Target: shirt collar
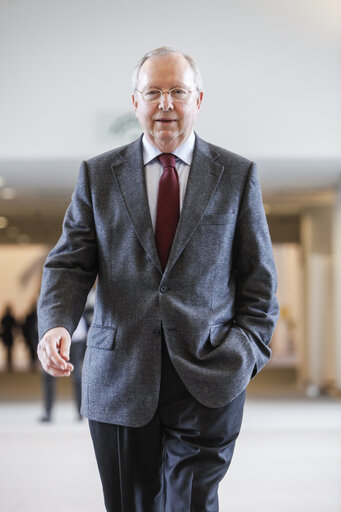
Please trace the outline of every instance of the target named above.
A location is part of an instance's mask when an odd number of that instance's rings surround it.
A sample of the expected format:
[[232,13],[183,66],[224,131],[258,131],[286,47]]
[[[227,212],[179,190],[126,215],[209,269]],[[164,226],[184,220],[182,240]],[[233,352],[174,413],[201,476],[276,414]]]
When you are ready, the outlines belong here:
[[[186,164],[190,166],[192,161],[193,154],[195,142],[195,135],[193,130],[188,138],[181,146],[177,148],[172,152],[176,157],[180,159]],[[143,152],[143,159],[144,165],[147,165],[159,155],[162,153],[159,149],[155,148],[147,139],[144,134],[142,138]]]

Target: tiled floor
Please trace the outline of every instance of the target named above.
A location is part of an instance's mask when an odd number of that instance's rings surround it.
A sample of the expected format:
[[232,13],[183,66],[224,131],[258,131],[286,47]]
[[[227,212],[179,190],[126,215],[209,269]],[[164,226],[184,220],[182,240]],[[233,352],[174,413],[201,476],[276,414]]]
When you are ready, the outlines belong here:
[[[341,512],[341,402],[329,399],[309,400],[261,399],[249,398],[246,403],[243,428],[236,447],[235,456],[229,472],[220,486],[220,512]],[[74,405],[69,402],[60,402],[56,408],[56,421],[52,424],[40,424],[36,421],[42,411],[39,402],[21,403],[0,403],[0,511],[8,512],[104,512],[99,479],[86,421],[80,422],[75,421]]]

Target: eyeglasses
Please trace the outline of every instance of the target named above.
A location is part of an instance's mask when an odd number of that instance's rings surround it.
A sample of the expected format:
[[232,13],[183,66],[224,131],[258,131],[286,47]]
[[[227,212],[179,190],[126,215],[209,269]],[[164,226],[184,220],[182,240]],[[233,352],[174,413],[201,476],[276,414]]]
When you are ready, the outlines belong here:
[[167,93],[170,97],[173,102],[186,102],[188,99],[191,93],[196,90],[188,90],[180,88],[174,88],[167,91],[163,91],[159,89],[149,89],[142,91],[137,90],[137,92],[141,93],[144,100],[149,103],[154,103],[158,102],[159,103],[162,101],[163,95]]

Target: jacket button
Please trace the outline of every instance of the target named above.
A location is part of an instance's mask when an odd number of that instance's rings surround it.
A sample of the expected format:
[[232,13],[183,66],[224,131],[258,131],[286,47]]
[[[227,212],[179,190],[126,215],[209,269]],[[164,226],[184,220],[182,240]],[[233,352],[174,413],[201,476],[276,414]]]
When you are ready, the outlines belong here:
[[164,292],[168,291],[169,287],[166,285],[162,285],[160,288],[161,293],[166,293]]
[[160,336],[161,332],[160,329],[155,329],[154,328],[153,333],[155,336]]

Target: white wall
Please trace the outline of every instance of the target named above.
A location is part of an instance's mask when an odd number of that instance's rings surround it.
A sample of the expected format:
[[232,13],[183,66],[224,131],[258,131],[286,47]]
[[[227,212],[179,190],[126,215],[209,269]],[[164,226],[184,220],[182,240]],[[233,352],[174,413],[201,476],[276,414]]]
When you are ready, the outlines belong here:
[[104,119],[130,111],[130,76],[136,61],[145,51],[163,44],[170,44],[181,48],[196,58],[202,70],[206,94],[197,129],[204,138],[251,157],[341,157],[341,96],[340,48],[341,44],[341,4],[336,0],[224,0],[176,2],[88,0],[0,0],[0,57],[1,65],[0,124],[0,158],[76,157],[83,158],[111,148],[126,141],[101,136]]

